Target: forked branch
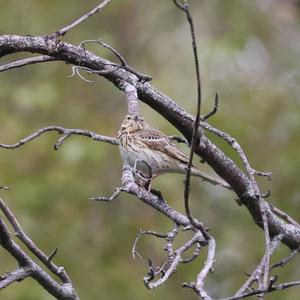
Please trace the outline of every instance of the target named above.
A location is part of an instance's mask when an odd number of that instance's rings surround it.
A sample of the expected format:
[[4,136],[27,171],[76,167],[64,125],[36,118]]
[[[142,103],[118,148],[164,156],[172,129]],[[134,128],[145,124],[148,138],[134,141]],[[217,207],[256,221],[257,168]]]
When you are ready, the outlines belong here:
[[14,215],[1,198],[0,200],[0,208],[14,229],[17,236],[27,247],[33,255],[37,257],[48,269],[52,273],[60,278],[62,282],[57,282],[24,251],[21,248],[12,238],[5,223],[1,217],[0,220],[0,243],[3,248],[9,252],[14,259],[18,262],[19,266],[17,270],[4,274],[0,279],[0,289],[2,289],[13,283],[24,279],[29,276],[33,278],[51,294],[58,299],[71,300],[80,300],[74,288],[70,278],[63,267],[58,267],[42,252],[26,234],[22,228]]

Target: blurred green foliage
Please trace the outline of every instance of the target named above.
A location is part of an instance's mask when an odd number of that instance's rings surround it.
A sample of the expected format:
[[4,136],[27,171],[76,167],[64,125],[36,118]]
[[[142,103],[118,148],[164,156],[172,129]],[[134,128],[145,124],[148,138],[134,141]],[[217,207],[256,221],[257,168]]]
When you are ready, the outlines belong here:
[[[147,268],[139,261],[134,261],[131,256],[131,246],[139,228],[163,231],[171,228],[171,223],[155,211],[125,193],[112,203],[90,203],[89,197],[97,195],[109,195],[120,182],[121,160],[116,147],[96,142],[84,137],[73,137],[56,152],[52,149],[58,135],[49,133],[16,150],[0,149],[0,184],[12,187],[10,192],[1,191],[1,195],[16,214],[27,233],[47,254],[58,246],[59,252],[54,260],[68,270],[82,299],[193,299],[197,299],[190,291],[180,288],[181,282],[193,280],[202,263],[201,259],[189,266],[181,266],[171,280],[155,291],[148,292],[141,282]],[[263,190],[272,189],[270,201],[300,220],[299,168],[300,106],[300,45],[299,2],[290,0],[226,0],[190,0],[197,33],[204,99],[203,112],[211,109],[215,92],[220,94],[219,113],[210,120],[213,125],[236,137],[246,152],[253,167],[260,170],[273,172],[273,179],[270,183],[263,178],[258,179]],[[41,127],[52,125],[90,129],[105,135],[114,135],[126,111],[124,95],[104,79],[89,76],[95,83],[87,83],[77,77],[70,77],[71,67],[58,62],[23,67],[0,74],[0,142],[12,143]],[[121,52],[131,66],[154,77],[153,85],[169,95],[191,113],[195,111],[196,92],[193,60],[187,23],[182,13],[169,1],[124,0],[114,1],[100,13],[70,32],[63,40],[77,45],[83,40],[101,38]],[[232,193],[193,180],[191,200],[194,214],[200,217],[210,229],[217,242],[217,259],[214,273],[209,276],[207,285],[212,296],[232,294],[245,279],[242,274],[253,269],[263,254],[263,233],[253,222],[246,209],[235,204]],[[38,35],[50,33],[67,24],[97,5],[99,1],[60,0],[46,0],[8,1],[0,0],[0,34],[24,34]],[[1,300],[53,299],[32,280],[28,279],[1,292]],[[172,206],[183,212],[183,194],[182,176],[167,175],[156,180],[155,187],[161,188]],[[161,262],[163,254],[161,241],[146,237],[139,245],[139,251]],[[155,112],[142,103],[142,111],[148,121],[167,134],[176,134],[175,130]],[[294,262],[279,272],[282,280],[300,280],[299,257]],[[4,250],[0,250],[0,273],[14,269],[15,263]],[[266,299],[298,299],[299,287],[267,296]],[[212,136],[214,141],[242,167],[236,154],[223,142]],[[114,59],[111,54],[97,46],[87,46],[94,52],[110,59]],[[288,253],[283,246],[276,254],[277,259]],[[15,59],[11,56],[1,59],[1,64]],[[15,58],[27,56],[18,54]]]

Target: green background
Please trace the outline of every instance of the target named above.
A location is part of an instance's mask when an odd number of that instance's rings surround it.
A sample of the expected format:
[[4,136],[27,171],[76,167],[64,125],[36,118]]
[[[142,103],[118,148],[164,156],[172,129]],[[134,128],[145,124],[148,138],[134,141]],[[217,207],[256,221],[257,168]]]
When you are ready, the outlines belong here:
[[[65,267],[73,280],[81,299],[197,299],[193,292],[179,287],[183,281],[193,281],[205,258],[205,249],[199,260],[190,265],[182,265],[168,282],[154,291],[148,291],[144,286],[142,280],[147,268],[142,261],[131,259],[131,248],[139,228],[161,232],[169,230],[172,225],[167,219],[132,196],[123,194],[112,203],[91,203],[88,198],[97,195],[109,195],[120,182],[121,162],[117,147],[76,136],[72,137],[57,151],[52,150],[57,138],[57,133],[48,133],[16,150],[0,149],[0,184],[12,187],[11,191],[1,191],[1,195],[17,216],[26,232],[48,254],[55,248],[59,250],[54,262]],[[206,0],[200,1],[190,1],[197,36],[204,101],[202,111],[208,111],[212,108],[215,91],[219,93],[220,101],[219,113],[208,121],[237,139],[245,151],[252,166],[260,171],[273,171],[272,182],[258,178],[262,191],[272,190],[269,201],[287,212],[295,219],[300,219],[299,169],[300,165],[299,137],[300,133],[300,74],[300,45],[299,2],[285,0]],[[39,128],[50,125],[89,129],[105,135],[114,136],[126,111],[125,95],[100,76],[84,75],[94,83],[86,83],[78,77],[70,77],[71,67],[60,62],[52,62],[8,71],[0,74],[0,142],[13,143]],[[114,1],[101,12],[71,31],[63,40],[76,45],[83,40],[101,38],[120,51],[132,67],[153,77],[153,85],[171,97],[191,113],[195,112],[196,91],[193,60],[187,23],[182,12],[175,8],[172,1],[146,0]],[[263,233],[254,223],[246,209],[237,205],[234,194],[193,179],[191,200],[193,212],[209,227],[217,242],[215,272],[208,277],[206,287],[213,297],[232,295],[246,278],[244,271],[251,272],[264,254]],[[0,34],[40,35],[52,33],[97,5],[99,1],[59,0],[0,1]],[[183,212],[183,176],[170,174],[156,179],[154,186],[162,191],[171,206]],[[53,299],[30,278],[1,291],[0,298],[6,300]],[[164,260],[163,242],[147,236],[139,245],[140,253],[158,263]],[[177,134],[176,130],[154,111],[141,103],[143,115],[148,122],[168,134]],[[282,281],[300,280],[299,257],[284,269],[276,270]],[[0,248],[0,273],[16,269],[16,264],[4,250]],[[299,299],[299,287],[268,295],[265,299]],[[240,159],[224,142],[214,136],[208,135],[241,167]],[[116,60],[111,54],[95,45],[89,45],[88,49],[108,59]],[[30,55],[19,54],[0,59],[1,64]],[[276,260],[286,255],[288,251],[283,245],[276,253]],[[214,174],[206,165],[202,167],[209,173]]]

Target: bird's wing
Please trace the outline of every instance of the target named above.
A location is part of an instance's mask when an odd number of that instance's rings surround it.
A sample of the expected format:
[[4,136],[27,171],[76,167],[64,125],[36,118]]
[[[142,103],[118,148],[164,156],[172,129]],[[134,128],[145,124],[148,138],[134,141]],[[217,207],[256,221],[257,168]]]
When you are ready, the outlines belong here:
[[164,153],[169,156],[182,162],[187,164],[189,159],[187,155],[178,147],[173,143],[170,141],[169,137],[160,132],[156,130],[152,130],[148,129],[146,130],[140,130],[135,134],[138,134],[140,139],[151,149],[155,151],[158,151]]

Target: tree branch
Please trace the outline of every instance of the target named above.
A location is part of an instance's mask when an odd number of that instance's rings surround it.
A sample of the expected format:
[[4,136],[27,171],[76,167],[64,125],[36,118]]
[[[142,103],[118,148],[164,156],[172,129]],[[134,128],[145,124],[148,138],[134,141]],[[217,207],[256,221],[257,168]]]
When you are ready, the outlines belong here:
[[4,275],[0,277],[0,290],[1,290],[7,287],[11,284],[15,282],[19,282],[21,281],[32,274],[32,272],[30,268],[28,267],[21,267],[12,272],[7,273]]
[[[199,272],[196,284],[187,284],[186,286],[193,288],[202,299],[211,299],[203,288],[205,279],[214,264],[215,241],[197,220],[193,219],[188,203],[190,188],[190,176],[193,157],[194,153],[200,156],[224,179],[229,183],[241,201],[249,211],[256,223],[264,230],[265,238],[265,255],[253,274],[246,283],[242,292],[228,299],[240,299],[253,295],[262,294],[296,285],[300,282],[285,283],[280,285],[274,285],[275,280],[269,277],[269,259],[275,248],[270,238],[279,235],[284,243],[292,249],[298,249],[300,244],[300,228],[298,223],[280,214],[264,200],[256,181],[254,175],[261,175],[271,177],[270,173],[259,172],[251,167],[244,152],[235,139],[203,122],[217,111],[217,95],[215,101],[215,110],[201,117],[201,85],[194,27],[187,1],[182,4],[177,0],[173,0],[176,5],[185,12],[190,26],[196,71],[197,85],[197,113],[195,118],[188,114],[172,100],[146,82],[151,77],[139,73],[129,66],[119,52],[101,41],[96,41],[111,51],[120,61],[120,66],[81,48],[87,40],[77,47],[56,39],[66,34],[70,30],[104,8],[112,0],[104,0],[101,4],[69,25],[48,36],[38,37],[8,35],[0,36],[0,57],[17,52],[29,52],[38,53],[44,55],[20,60],[0,66],[0,72],[30,64],[55,60],[60,60],[73,65],[73,72],[82,77],[78,70],[84,70],[104,77],[113,83],[116,87],[125,92],[130,114],[139,114],[138,98],[152,107],[177,128],[185,137],[191,146],[190,157],[186,174],[185,189],[184,194],[187,217],[177,212],[167,205],[160,194],[148,192],[135,183],[133,171],[124,166],[122,174],[123,187],[117,189],[111,197],[104,199],[111,201],[124,191],[135,195],[147,204],[158,210],[178,224],[185,226],[192,224],[199,235],[197,242],[208,243],[207,259],[204,268]],[[48,257],[28,238],[11,212],[1,199],[0,206],[16,232],[20,240],[55,274],[62,280],[63,284],[59,284],[33,262],[11,238],[4,223],[0,218],[0,244],[14,256],[20,264],[20,268],[9,274],[1,282],[4,287],[17,280],[21,280],[27,276],[32,276],[51,293],[61,299],[79,299],[76,294],[66,273],[51,262],[56,250]],[[0,144],[0,147],[11,149],[17,148],[48,131],[56,131],[62,135],[57,141],[55,145],[56,150],[73,134],[88,136],[95,140],[103,141],[114,145],[118,144],[114,138],[102,136],[88,130],[74,129],[67,129],[57,126],[50,126],[41,129],[27,137],[14,144]],[[225,140],[236,150],[243,162],[246,170],[246,174],[241,171],[233,161],[229,158],[206,137],[202,131],[201,126],[209,130]],[[151,283],[153,287],[159,285],[172,275],[181,259],[181,255],[194,240],[191,240],[176,252],[171,249],[175,234],[172,238],[168,235],[167,251],[170,257],[167,265],[162,267],[159,272],[166,267],[166,271],[157,282]],[[260,273],[258,280],[259,286],[257,290],[247,293],[247,289],[257,278],[256,273]],[[288,258],[282,260],[282,264],[291,259],[295,254],[295,250]],[[150,269],[154,270],[151,261],[149,261]],[[94,200],[104,200],[102,197]]]
[[[0,217],[0,245],[10,253],[18,262],[21,268],[26,268],[32,277],[52,295],[58,299],[71,300],[79,300],[79,299],[73,287],[70,283],[62,284],[57,283],[54,279],[31,259],[11,238],[7,227]],[[17,280],[19,276],[14,276],[9,279],[11,285],[13,279]],[[23,276],[25,275],[23,272]]]
[[20,147],[25,144],[35,139],[41,135],[47,132],[55,131],[62,135],[57,141],[54,146],[55,150],[58,150],[65,140],[71,136],[72,135],[80,135],[84,136],[89,137],[96,141],[106,142],[113,145],[117,145],[117,140],[114,138],[97,134],[97,133],[88,130],[78,129],[72,129],[64,128],[60,126],[50,126],[42,128],[41,128],[34,132],[28,136],[15,143],[11,144],[6,144],[0,143],[0,147],[3,148],[10,149],[14,149]]
[[[147,104],[163,116],[181,132],[190,143],[193,129],[194,118],[186,112],[177,104],[171,99],[147,83],[140,82],[135,75],[123,69],[117,69],[108,61],[78,47],[56,40],[51,40],[40,37],[35,37],[8,35],[0,36],[0,57],[11,53],[25,51],[46,54],[71,64],[84,66],[94,70],[108,70],[107,74],[101,75],[109,80],[119,89],[124,90],[124,82],[134,85],[137,89],[138,98]],[[228,182],[244,205],[246,206],[256,223],[260,226],[262,225],[260,207],[260,202],[265,200],[257,200],[250,181],[247,177],[237,166],[233,161],[229,158],[215,145],[203,134],[201,143],[195,147],[195,153],[203,158],[216,172],[221,177]],[[300,240],[300,228],[291,224],[287,224],[278,217],[268,208],[267,216],[271,237],[283,233],[283,243],[293,249],[299,248]]]
[[58,30],[53,34],[48,36],[48,38],[58,38],[59,36],[63,36],[69,31],[81,23],[85,21],[90,17],[95,14],[101,11],[105,6],[111,2],[111,0],[104,0],[103,2],[98,5],[93,9],[69,25],[62,28]]
[[45,55],[40,55],[42,56],[31,57],[33,58],[27,58],[15,61],[4,65],[0,66],[0,72],[6,71],[12,69],[22,67],[26,65],[28,65],[46,62],[54,61],[58,60],[56,58]]
[[15,231],[15,234],[26,246],[48,269],[57,276],[61,279],[64,284],[68,284],[66,283],[72,284],[70,277],[64,269],[64,268],[56,266],[49,257],[44,254],[34,243],[26,234],[22,228],[14,215],[4,202],[0,197],[0,208],[13,227]]

